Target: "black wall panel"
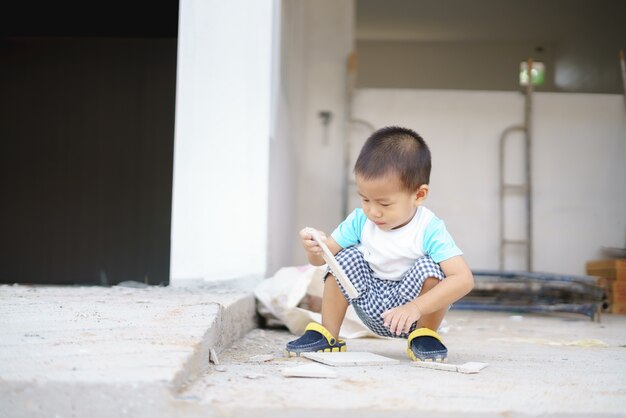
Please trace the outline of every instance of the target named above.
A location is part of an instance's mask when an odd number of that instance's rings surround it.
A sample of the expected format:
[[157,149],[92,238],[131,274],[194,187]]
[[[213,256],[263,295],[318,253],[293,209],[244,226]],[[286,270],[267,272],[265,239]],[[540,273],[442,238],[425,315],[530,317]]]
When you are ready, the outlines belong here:
[[152,284],[169,283],[171,196],[174,126],[176,59],[176,38],[121,38],[5,37],[0,44],[0,283],[110,284],[126,280],[146,281]]

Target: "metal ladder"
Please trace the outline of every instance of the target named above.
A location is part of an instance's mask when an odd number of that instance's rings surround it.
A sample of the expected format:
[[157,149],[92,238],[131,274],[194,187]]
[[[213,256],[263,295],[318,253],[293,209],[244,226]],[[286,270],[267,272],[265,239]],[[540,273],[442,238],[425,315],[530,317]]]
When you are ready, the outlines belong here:
[[[528,82],[525,91],[524,122],[522,125],[514,125],[505,129],[501,135],[499,143],[499,148],[500,162],[499,166],[500,196],[499,208],[500,214],[500,269],[504,271],[505,267],[506,250],[510,246],[524,246],[526,253],[526,268],[528,272],[532,271],[533,265],[532,252],[533,248],[532,243],[532,192],[531,159],[531,120],[533,87],[532,78],[533,59],[528,59],[527,64]],[[516,131],[520,131],[524,132],[524,171],[525,182],[521,184],[511,184],[506,182],[505,175],[505,151],[506,141],[509,134]],[[526,213],[526,238],[517,240],[509,239],[505,236],[506,215],[505,206],[505,199],[512,193],[523,194],[525,199]]]

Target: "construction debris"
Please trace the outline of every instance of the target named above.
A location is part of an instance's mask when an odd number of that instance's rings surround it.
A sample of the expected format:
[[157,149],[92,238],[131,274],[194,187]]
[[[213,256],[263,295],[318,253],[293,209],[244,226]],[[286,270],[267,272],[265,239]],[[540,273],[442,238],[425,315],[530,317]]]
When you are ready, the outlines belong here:
[[301,356],[321,363],[333,366],[362,366],[385,365],[390,365],[399,364],[398,360],[367,352],[312,352],[310,353],[302,353]]
[[433,369],[447,371],[464,373],[465,374],[474,374],[478,373],[483,369],[488,366],[488,363],[472,362],[468,362],[461,365],[457,365],[445,363],[437,362],[430,362],[418,361],[410,363],[412,366],[417,367]]

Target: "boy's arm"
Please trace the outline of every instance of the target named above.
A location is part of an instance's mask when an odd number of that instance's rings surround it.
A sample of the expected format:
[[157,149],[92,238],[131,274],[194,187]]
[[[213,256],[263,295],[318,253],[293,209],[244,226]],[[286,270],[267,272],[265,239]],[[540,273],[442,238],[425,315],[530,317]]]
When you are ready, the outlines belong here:
[[[322,249],[316,242],[311,235],[311,234],[306,231],[305,227],[300,233],[302,244],[305,249],[309,263],[315,266],[320,266],[326,263],[322,256]],[[318,231],[333,255],[336,255],[342,248],[331,236],[327,238],[322,231]]]
[[469,267],[462,256],[454,256],[447,260],[443,261],[439,264],[445,275],[445,279],[436,286],[426,293],[418,296],[412,303],[416,305],[422,316],[439,310],[450,305],[460,299],[471,291],[474,285],[473,275]]
[[471,291],[473,287],[473,276],[463,257],[459,255],[439,263],[446,277],[429,291],[423,294],[419,295],[412,301],[398,307],[386,311],[381,315],[384,319],[384,324],[389,327],[391,332],[399,335],[402,332],[408,332],[412,324],[423,316],[444,308],[461,298]]

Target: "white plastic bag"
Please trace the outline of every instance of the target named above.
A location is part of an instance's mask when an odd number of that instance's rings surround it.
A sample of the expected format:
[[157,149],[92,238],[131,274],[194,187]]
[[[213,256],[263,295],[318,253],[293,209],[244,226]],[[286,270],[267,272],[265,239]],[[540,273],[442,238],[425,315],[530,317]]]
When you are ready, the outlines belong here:
[[[254,293],[264,311],[270,312],[274,317],[278,319],[294,334],[301,335],[308,323],[313,322],[321,323],[321,314],[298,307],[301,301],[308,295],[321,297],[323,292],[323,276],[326,270],[325,266],[315,267],[306,265],[302,266],[285,267],[279,270],[274,276],[264,280],[256,287]],[[350,305],[340,331],[340,338],[379,337],[368,329],[358,317]]]

